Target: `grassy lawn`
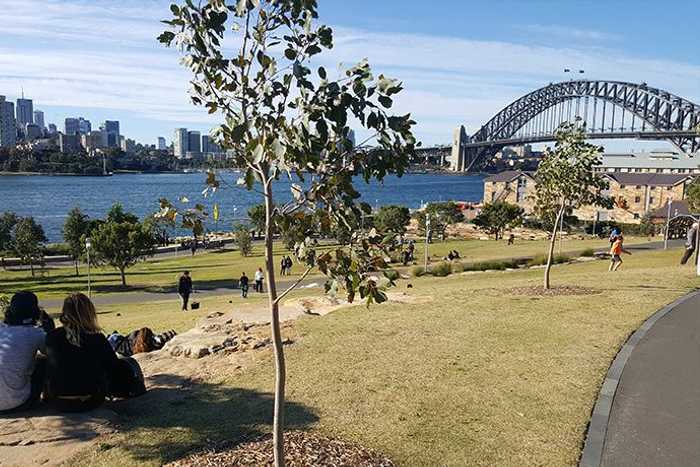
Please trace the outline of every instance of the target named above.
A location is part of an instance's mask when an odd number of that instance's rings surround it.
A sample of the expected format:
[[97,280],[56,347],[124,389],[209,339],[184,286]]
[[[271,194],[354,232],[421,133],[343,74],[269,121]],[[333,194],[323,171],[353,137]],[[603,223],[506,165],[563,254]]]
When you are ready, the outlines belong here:
[[[456,275],[445,278],[423,278],[400,282],[399,289],[429,301],[421,304],[387,304],[366,309],[363,305],[343,309],[322,318],[302,318],[294,326],[301,339],[288,349],[288,425],[318,431],[360,443],[383,452],[402,465],[510,465],[576,465],[595,394],[613,357],[630,332],[653,312],[699,284],[692,267],[678,267],[679,250],[638,253],[627,257],[620,273],[607,273],[607,261],[558,266],[553,270],[553,283],[593,288],[595,295],[540,297],[513,295],[511,288],[541,284],[542,270]],[[218,375],[215,380],[199,382],[177,399],[154,399],[124,413],[122,431],[76,457],[70,465],[160,465],[210,441],[237,440],[270,430],[271,396],[274,375],[270,354],[246,371]]]
[[[191,270],[197,289],[204,290],[221,287],[230,287],[244,270],[251,277],[256,269],[263,266],[263,253],[260,245],[256,245],[252,255],[245,258],[235,251],[201,253],[193,257],[185,253],[181,256],[149,260],[139,264],[127,271],[127,288],[122,288],[118,273],[110,268],[94,268],[92,275],[93,290],[100,294],[122,293],[144,291],[175,291],[178,275],[185,269]],[[38,294],[41,299],[60,298],[71,292],[85,291],[87,278],[83,275],[76,278],[73,267],[47,268],[45,277],[32,279],[28,270],[0,271],[0,294],[24,290],[29,290]],[[520,240],[508,247],[504,241],[454,240],[434,243],[429,248],[429,253],[434,261],[444,257],[452,249],[459,251],[464,261],[468,262],[544,254],[548,243],[541,240],[536,241]],[[584,250],[588,248],[607,249],[607,240],[581,240],[565,240],[561,249],[564,253]],[[275,247],[276,265],[280,262],[282,256],[290,253],[280,245]],[[422,243],[417,243],[415,255],[418,263],[422,264],[424,252]],[[292,277],[303,273],[303,268],[296,263],[292,270]],[[646,242],[646,239],[628,238],[627,244]]]

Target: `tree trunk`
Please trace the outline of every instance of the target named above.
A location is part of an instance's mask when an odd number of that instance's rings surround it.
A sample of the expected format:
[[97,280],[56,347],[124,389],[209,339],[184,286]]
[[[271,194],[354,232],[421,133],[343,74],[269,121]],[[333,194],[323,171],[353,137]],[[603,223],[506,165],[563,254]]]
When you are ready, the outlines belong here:
[[32,277],[34,278],[35,276],[35,271],[33,265],[33,260],[30,259],[29,263]]
[[550,242],[548,255],[547,262],[545,270],[544,279],[544,289],[550,289],[550,273],[553,260],[553,257],[556,240],[556,234],[559,227],[559,224],[564,212],[564,205],[562,205],[557,215]]
[[274,356],[276,368],[275,393],[273,427],[274,458],[276,467],[284,467],[285,463],[284,454],[284,408],[285,396],[286,368],[281,334],[279,314],[279,307],[276,301],[277,297],[274,266],[273,247],[273,209],[272,186],[268,181],[265,185],[265,213],[266,217],[265,240],[265,254],[266,276],[268,287],[268,297],[271,316],[271,330],[273,341]]
[[125,269],[123,268],[119,268],[122,285],[124,287],[128,286],[127,285],[126,280]]
[[79,277],[79,264],[78,266],[79,260],[76,258],[74,261],[75,269],[75,273],[76,277]]

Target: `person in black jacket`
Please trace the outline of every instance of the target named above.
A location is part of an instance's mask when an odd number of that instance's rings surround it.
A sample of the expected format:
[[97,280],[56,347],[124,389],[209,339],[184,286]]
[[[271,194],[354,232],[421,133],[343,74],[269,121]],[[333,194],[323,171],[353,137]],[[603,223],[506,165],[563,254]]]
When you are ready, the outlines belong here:
[[61,315],[59,319],[63,326],[50,332],[46,337],[47,368],[45,398],[49,404],[60,411],[71,412],[79,412],[93,409],[101,405],[110,392],[110,377],[120,372],[120,363],[112,348],[98,326],[96,313],[94,305],[86,295],[79,293],[65,298]]
[[184,271],[182,275],[179,279],[178,288],[178,293],[182,300],[182,310],[187,312],[188,308],[189,299],[193,289],[192,280],[189,271]]
[[244,271],[239,279],[239,285],[241,292],[241,297],[243,298],[247,298],[249,286],[249,279],[245,272]]

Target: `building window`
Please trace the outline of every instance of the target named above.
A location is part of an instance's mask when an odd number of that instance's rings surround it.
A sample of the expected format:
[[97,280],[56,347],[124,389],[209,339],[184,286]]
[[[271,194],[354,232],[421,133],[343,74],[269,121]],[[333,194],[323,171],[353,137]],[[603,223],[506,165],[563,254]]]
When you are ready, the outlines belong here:
[[649,203],[651,206],[654,202],[654,197],[649,197]]
[[626,187],[626,185],[620,185],[620,189],[625,189]]
[[671,191],[673,187],[669,186],[665,189],[667,189],[667,191]]
[[635,203],[637,203],[637,204],[641,202],[641,200],[640,196],[635,196]]
[[638,213],[634,213],[633,218],[635,219],[639,219],[639,217],[640,217]]
[[495,200],[496,193],[497,192],[493,191],[491,193],[491,202],[494,202]]
[[655,190],[656,188],[656,186],[652,186],[651,185],[650,190]]
[[638,190],[641,189],[641,185],[636,185],[635,188],[636,189]]

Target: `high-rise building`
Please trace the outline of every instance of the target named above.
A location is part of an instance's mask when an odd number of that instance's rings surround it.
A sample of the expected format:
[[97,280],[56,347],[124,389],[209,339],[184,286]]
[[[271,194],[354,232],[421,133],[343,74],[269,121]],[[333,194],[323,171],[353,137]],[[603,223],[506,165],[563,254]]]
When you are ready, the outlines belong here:
[[134,140],[125,137],[125,136],[121,135],[120,138],[120,147],[123,152],[128,153],[132,153],[135,151],[136,143]]
[[92,130],[91,123],[90,121],[83,118],[84,117],[80,117],[78,118],[78,122],[79,132],[82,134],[89,134]]
[[44,112],[39,110],[35,110],[34,113],[34,123],[39,126],[42,130],[42,132],[45,127]]
[[103,142],[106,147],[120,147],[120,128],[119,121],[105,121],[103,127],[100,128],[103,134]]
[[101,131],[92,131],[86,135],[81,135],[81,141],[82,145],[89,154],[93,153],[98,149],[102,147],[103,141],[103,137]]
[[80,123],[78,118],[66,118],[64,124],[64,135],[72,135],[80,133]]
[[52,123],[51,122],[48,126],[48,133],[51,135],[53,135],[57,133],[58,131],[56,125]]
[[164,137],[158,137],[157,142],[157,149],[160,150],[165,150],[167,149],[167,145],[166,140]]
[[36,124],[31,123],[26,125],[25,130],[25,139],[28,141],[33,141],[42,137],[43,133],[43,128]]
[[199,131],[188,131],[188,152],[190,152],[194,155],[201,154],[202,150],[201,145],[201,135]]
[[80,135],[77,133],[71,134],[67,134],[59,133],[59,146],[62,153],[67,154],[75,154],[79,152],[81,148]]
[[14,104],[11,102],[6,100],[5,96],[0,95],[0,147],[11,147],[16,145],[17,127],[15,117]]
[[210,149],[210,139],[208,135],[202,135],[201,138],[201,152],[205,154],[211,152]]
[[21,129],[25,129],[26,125],[29,124],[34,123],[33,106],[33,102],[31,99],[19,98],[18,97],[17,101],[16,112],[16,116],[17,126],[21,128]]
[[183,158],[185,157],[189,147],[188,138],[188,132],[186,128],[176,128],[175,131],[173,141],[173,152],[175,157],[179,158]]

